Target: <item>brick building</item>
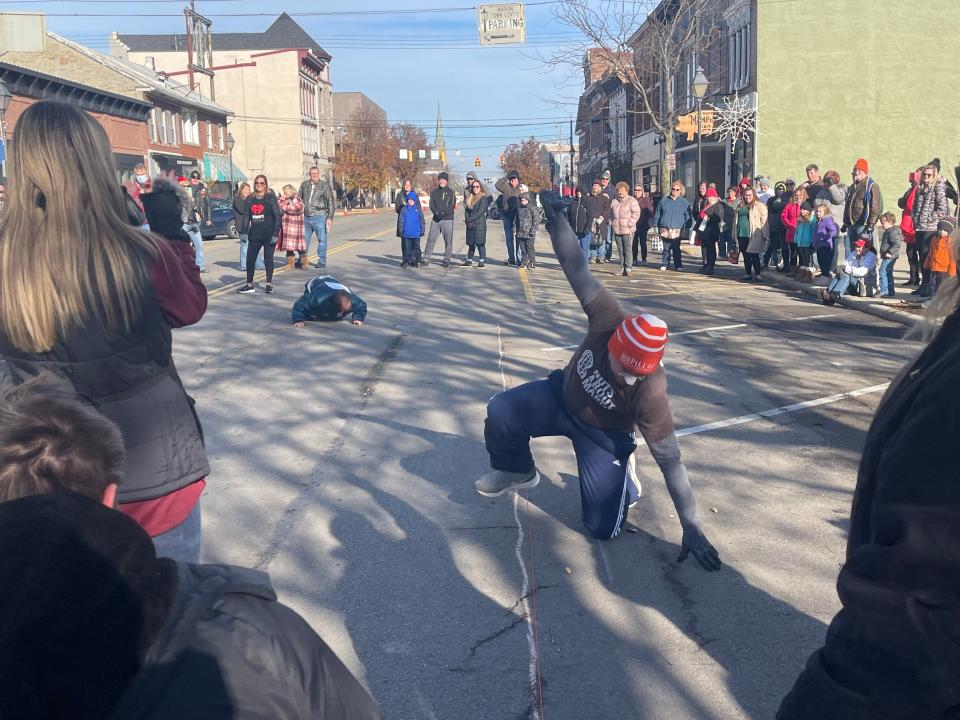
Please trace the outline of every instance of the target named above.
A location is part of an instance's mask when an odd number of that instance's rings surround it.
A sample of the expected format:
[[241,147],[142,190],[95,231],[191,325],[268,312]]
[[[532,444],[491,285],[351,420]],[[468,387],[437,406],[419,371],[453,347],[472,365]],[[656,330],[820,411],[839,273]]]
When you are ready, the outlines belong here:
[[[233,159],[248,176],[264,173],[275,188],[287,183],[297,184],[305,177],[307,169],[316,162],[324,173],[328,172],[334,153],[334,127],[329,66],[331,56],[284,12],[262,33],[212,33],[212,66],[208,68],[209,75],[195,74],[196,93],[232,109],[236,114],[228,129],[236,141]],[[111,54],[141,65],[151,65],[168,76],[185,80],[190,74],[187,68],[186,37],[182,34],[150,35],[119,35],[114,33],[111,38]]]

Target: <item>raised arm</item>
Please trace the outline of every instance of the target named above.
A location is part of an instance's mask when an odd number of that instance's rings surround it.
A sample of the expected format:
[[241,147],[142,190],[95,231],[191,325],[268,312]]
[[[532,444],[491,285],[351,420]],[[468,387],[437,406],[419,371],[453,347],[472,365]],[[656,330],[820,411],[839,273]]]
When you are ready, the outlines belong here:
[[547,222],[547,228],[554,251],[566,277],[581,304],[584,308],[606,290],[596,279],[590,271],[586,262],[578,239],[566,218],[554,193],[543,190],[540,194],[540,200]]

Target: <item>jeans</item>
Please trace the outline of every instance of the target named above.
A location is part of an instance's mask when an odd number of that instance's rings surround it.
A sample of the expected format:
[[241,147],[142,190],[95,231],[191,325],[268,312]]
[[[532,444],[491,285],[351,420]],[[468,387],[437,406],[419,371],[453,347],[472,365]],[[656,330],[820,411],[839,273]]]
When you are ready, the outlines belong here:
[[589,262],[591,255],[591,249],[590,245],[592,237],[592,233],[589,231],[579,237],[580,245],[586,262]]
[[[590,255],[591,259],[603,257],[605,252],[605,246],[602,240],[599,245],[593,246],[594,239],[591,240]],[[591,236],[593,239],[594,237],[592,234]]]
[[[240,251],[239,268],[241,272],[245,272],[246,268],[246,261],[248,246],[248,234],[243,232],[240,236]],[[258,259],[255,269],[260,270],[264,269],[264,265],[262,259]]]
[[718,245],[718,255],[722,258],[728,256],[730,251],[734,248],[734,244],[732,234],[729,229],[724,229],[720,234]]
[[640,254],[639,258],[644,264],[647,260],[648,253],[647,240],[647,229],[639,229],[633,234],[632,249],[632,260],[635,264],[638,260],[638,249]]
[[591,536],[600,539],[612,539],[620,532],[629,504],[637,499],[634,485],[627,481],[626,472],[629,458],[636,446],[634,436],[630,433],[588,427],[577,421],[567,412],[562,400],[562,371],[556,370],[545,380],[530,382],[495,395],[488,404],[484,430],[485,441],[492,469],[525,474],[535,467],[529,444],[531,437],[566,436],[573,442],[580,480],[582,519]]
[[614,239],[619,255],[621,269],[626,270],[630,267],[629,252],[632,239],[632,234],[614,234]]
[[849,291],[852,294],[862,294],[865,289],[863,279],[854,277],[843,270],[839,270],[827,288],[829,292],[837,294],[841,296],[845,294]]
[[932,240],[938,235],[937,231],[921,231],[917,230],[915,234],[916,245],[921,276],[920,293],[923,294],[928,293],[931,280],[931,270],[924,267]]
[[797,266],[799,258],[798,250],[795,243],[790,242],[783,245],[784,265],[786,269],[791,269]]
[[612,225],[607,223],[606,238],[604,244],[604,252],[603,257],[608,261],[611,259],[613,246],[613,236]]
[[881,260],[879,272],[880,295],[895,295],[894,282],[894,275],[893,275],[896,258],[889,258]]
[[274,263],[275,242],[273,238],[268,238],[264,240],[248,239],[248,243],[246,267],[246,280],[248,285],[253,284],[254,269],[262,247],[263,252],[263,256],[266,274],[266,283],[271,284],[273,279]]
[[164,533],[152,538],[153,543],[158,557],[167,557],[178,561],[192,563],[199,563],[202,535],[202,523],[200,502],[198,501],[194,508],[184,521]]
[[309,257],[311,243],[314,234],[317,238],[317,263],[318,267],[326,264],[327,258],[327,253],[328,237],[326,227],[327,215],[319,214],[321,215],[305,216],[304,221],[304,233],[306,245],[305,257]]
[[195,262],[197,266],[201,271],[205,269],[204,258],[203,241],[198,224],[185,224],[183,227],[184,231],[188,234],[194,246],[195,252]]
[[420,237],[402,237],[402,261],[408,264],[418,264],[422,259],[420,247]]
[[432,221],[430,228],[425,250],[425,255],[429,261],[431,259],[438,236],[442,233],[445,245],[444,256],[444,261],[449,262],[452,256],[453,242],[453,219],[438,221]]
[[785,237],[785,232],[782,228],[770,231],[770,238],[768,246],[763,256],[763,265],[766,269],[771,263],[775,266],[779,266],[782,261],[782,248]]
[[681,238],[670,239],[666,238],[662,238],[663,249],[661,266],[665,267],[669,266],[670,257],[672,252],[674,268],[678,271],[682,266],[681,243]]
[[841,233],[836,240],[834,249],[832,269],[836,272],[845,261],[850,254],[854,243],[865,230],[864,226],[849,226],[846,234]]
[[516,251],[515,238],[514,217],[505,213],[502,218],[504,230],[507,253],[508,253],[508,261],[512,264],[516,264]]

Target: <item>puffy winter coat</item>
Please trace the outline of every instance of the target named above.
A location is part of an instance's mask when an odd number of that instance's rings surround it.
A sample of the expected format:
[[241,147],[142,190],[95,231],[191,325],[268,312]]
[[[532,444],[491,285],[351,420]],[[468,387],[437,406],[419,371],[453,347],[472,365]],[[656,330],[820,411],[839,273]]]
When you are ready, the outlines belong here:
[[485,193],[473,201],[473,195],[468,196],[464,204],[464,211],[466,231],[466,241],[468,245],[484,246],[486,241],[487,221],[487,212],[492,202],[492,197]]
[[6,362],[12,379],[17,385],[45,372],[59,378],[122,429],[126,453],[124,483],[119,487],[118,502],[127,503],[159,498],[207,476],[210,470],[204,446],[202,429],[191,398],[184,389],[172,357],[172,328],[198,323],[207,308],[207,295],[194,262],[193,248],[187,242],[159,240],[159,256],[153,263],[138,306],[141,314],[130,331],[109,331],[92,319],[70,330],[48,352],[34,353],[18,349],[0,330],[0,354]]
[[800,203],[792,202],[785,205],[781,214],[781,221],[786,231],[785,242],[794,244],[797,225],[800,215]]
[[911,185],[901,198],[898,201],[898,206],[903,210],[900,227],[906,243],[911,244],[915,243],[915,229],[912,214],[916,196],[918,178],[915,172],[910,174],[909,179]]
[[586,195],[579,198],[575,198],[571,203],[568,208],[567,214],[570,225],[576,235],[581,237],[591,231],[591,227],[592,217],[586,203]]
[[543,220],[543,214],[541,209],[532,201],[525,206],[521,204],[517,207],[515,224],[517,237],[530,239],[535,238],[538,227]]
[[898,259],[901,246],[903,242],[903,235],[901,229],[894,225],[883,232],[880,244],[879,253],[880,258],[883,259],[886,254],[890,254],[890,259]]
[[953,255],[952,248],[952,242],[949,237],[937,236],[931,242],[930,248],[923,266],[929,269],[933,272],[943,272],[951,275],[956,275],[957,270],[956,261]]
[[829,718],[852,720],[948,719],[955,717],[960,693],[960,646],[956,641],[956,630],[960,625],[960,525],[956,516],[960,503],[956,449],[960,410],[955,388],[960,387],[960,311],[954,310],[927,348],[900,372],[878,407],[865,441],[851,510],[845,562],[838,576],[837,588],[842,607],[830,624],[823,647],[814,653],[777,713],[777,720],[822,720]]
[[795,243],[798,248],[805,248],[812,247],[813,243],[813,235],[816,225],[816,219],[811,217],[809,221],[805,221],[801,215],[798,219],[795,231]]
[[411,212],[415,213],[419,219],[419,232],[415,237],[422,237],[425,233],[425,219],[419,197],[412,208],[406,204],[400,204],[397,210],[398,214],[396,236],[401,238],[404,237],[404,228],[407,218],[407,214]]
[[842,226],[844,221],[844,213],[847,193],[848,189],[846,185],[840,184],[825,185],[817,194],[816,197],[810,197],[809,199],[814,206],[825,204],[829,207],[831,216],[834,220],[838,227]]
[[238,234],[242,235],[247,234],[249,227],[249,216],[246,210],[246,201],[237,193],[233,200],[232,207],[234,214],[235,227]]
[[501,193],[497,200],[497,202],[503,216],[511,218],[515,216],[521,192],[520,183],[515,187],[511,186],[506,176],[495,182],[495,189]]
[[346,315],[333,300],[338,291],[344,291],[350,296],[352,320],[364,321],[367,314],[367,306],[364,300],[351,291],[349,287],[340,283],[331,276],[326,275],[315,277],[305,284],[304,294],[297,300],[292,309],[292,322],[315,321],[335,321],[343,319]]
[[641,209],[637,199],[630,195],[628,195],[622,199],[618,197],[611,201],[610,217],[613,233],[620,235],[630,235],[631,237],[636,230],[641,214]]
[[948,214],[948,208],[945,181],[941,178],[937,178],[933,185],[920,184],[917,188],[912,214],[915,232],[929,232],[937,230],[937,224],[942,217]]
[[439,222],[453,219],[456,202],[456,197],[454,191],[448,186],[444,187],[437,187],[431,192],[429,200],[429,207],[434,221]]

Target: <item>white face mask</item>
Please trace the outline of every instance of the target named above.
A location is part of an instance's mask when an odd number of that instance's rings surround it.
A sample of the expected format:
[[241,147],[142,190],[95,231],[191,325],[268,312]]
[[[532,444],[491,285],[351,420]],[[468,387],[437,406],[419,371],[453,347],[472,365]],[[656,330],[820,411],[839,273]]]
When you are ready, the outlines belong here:
[[639,379],[637,376],[629,374],[624,374],[619,377],[627,386],[633,386]]
[[138,175],[137,174],[136,179],[139,184],[145,184],[148,180],[149,179],[147,175]]

